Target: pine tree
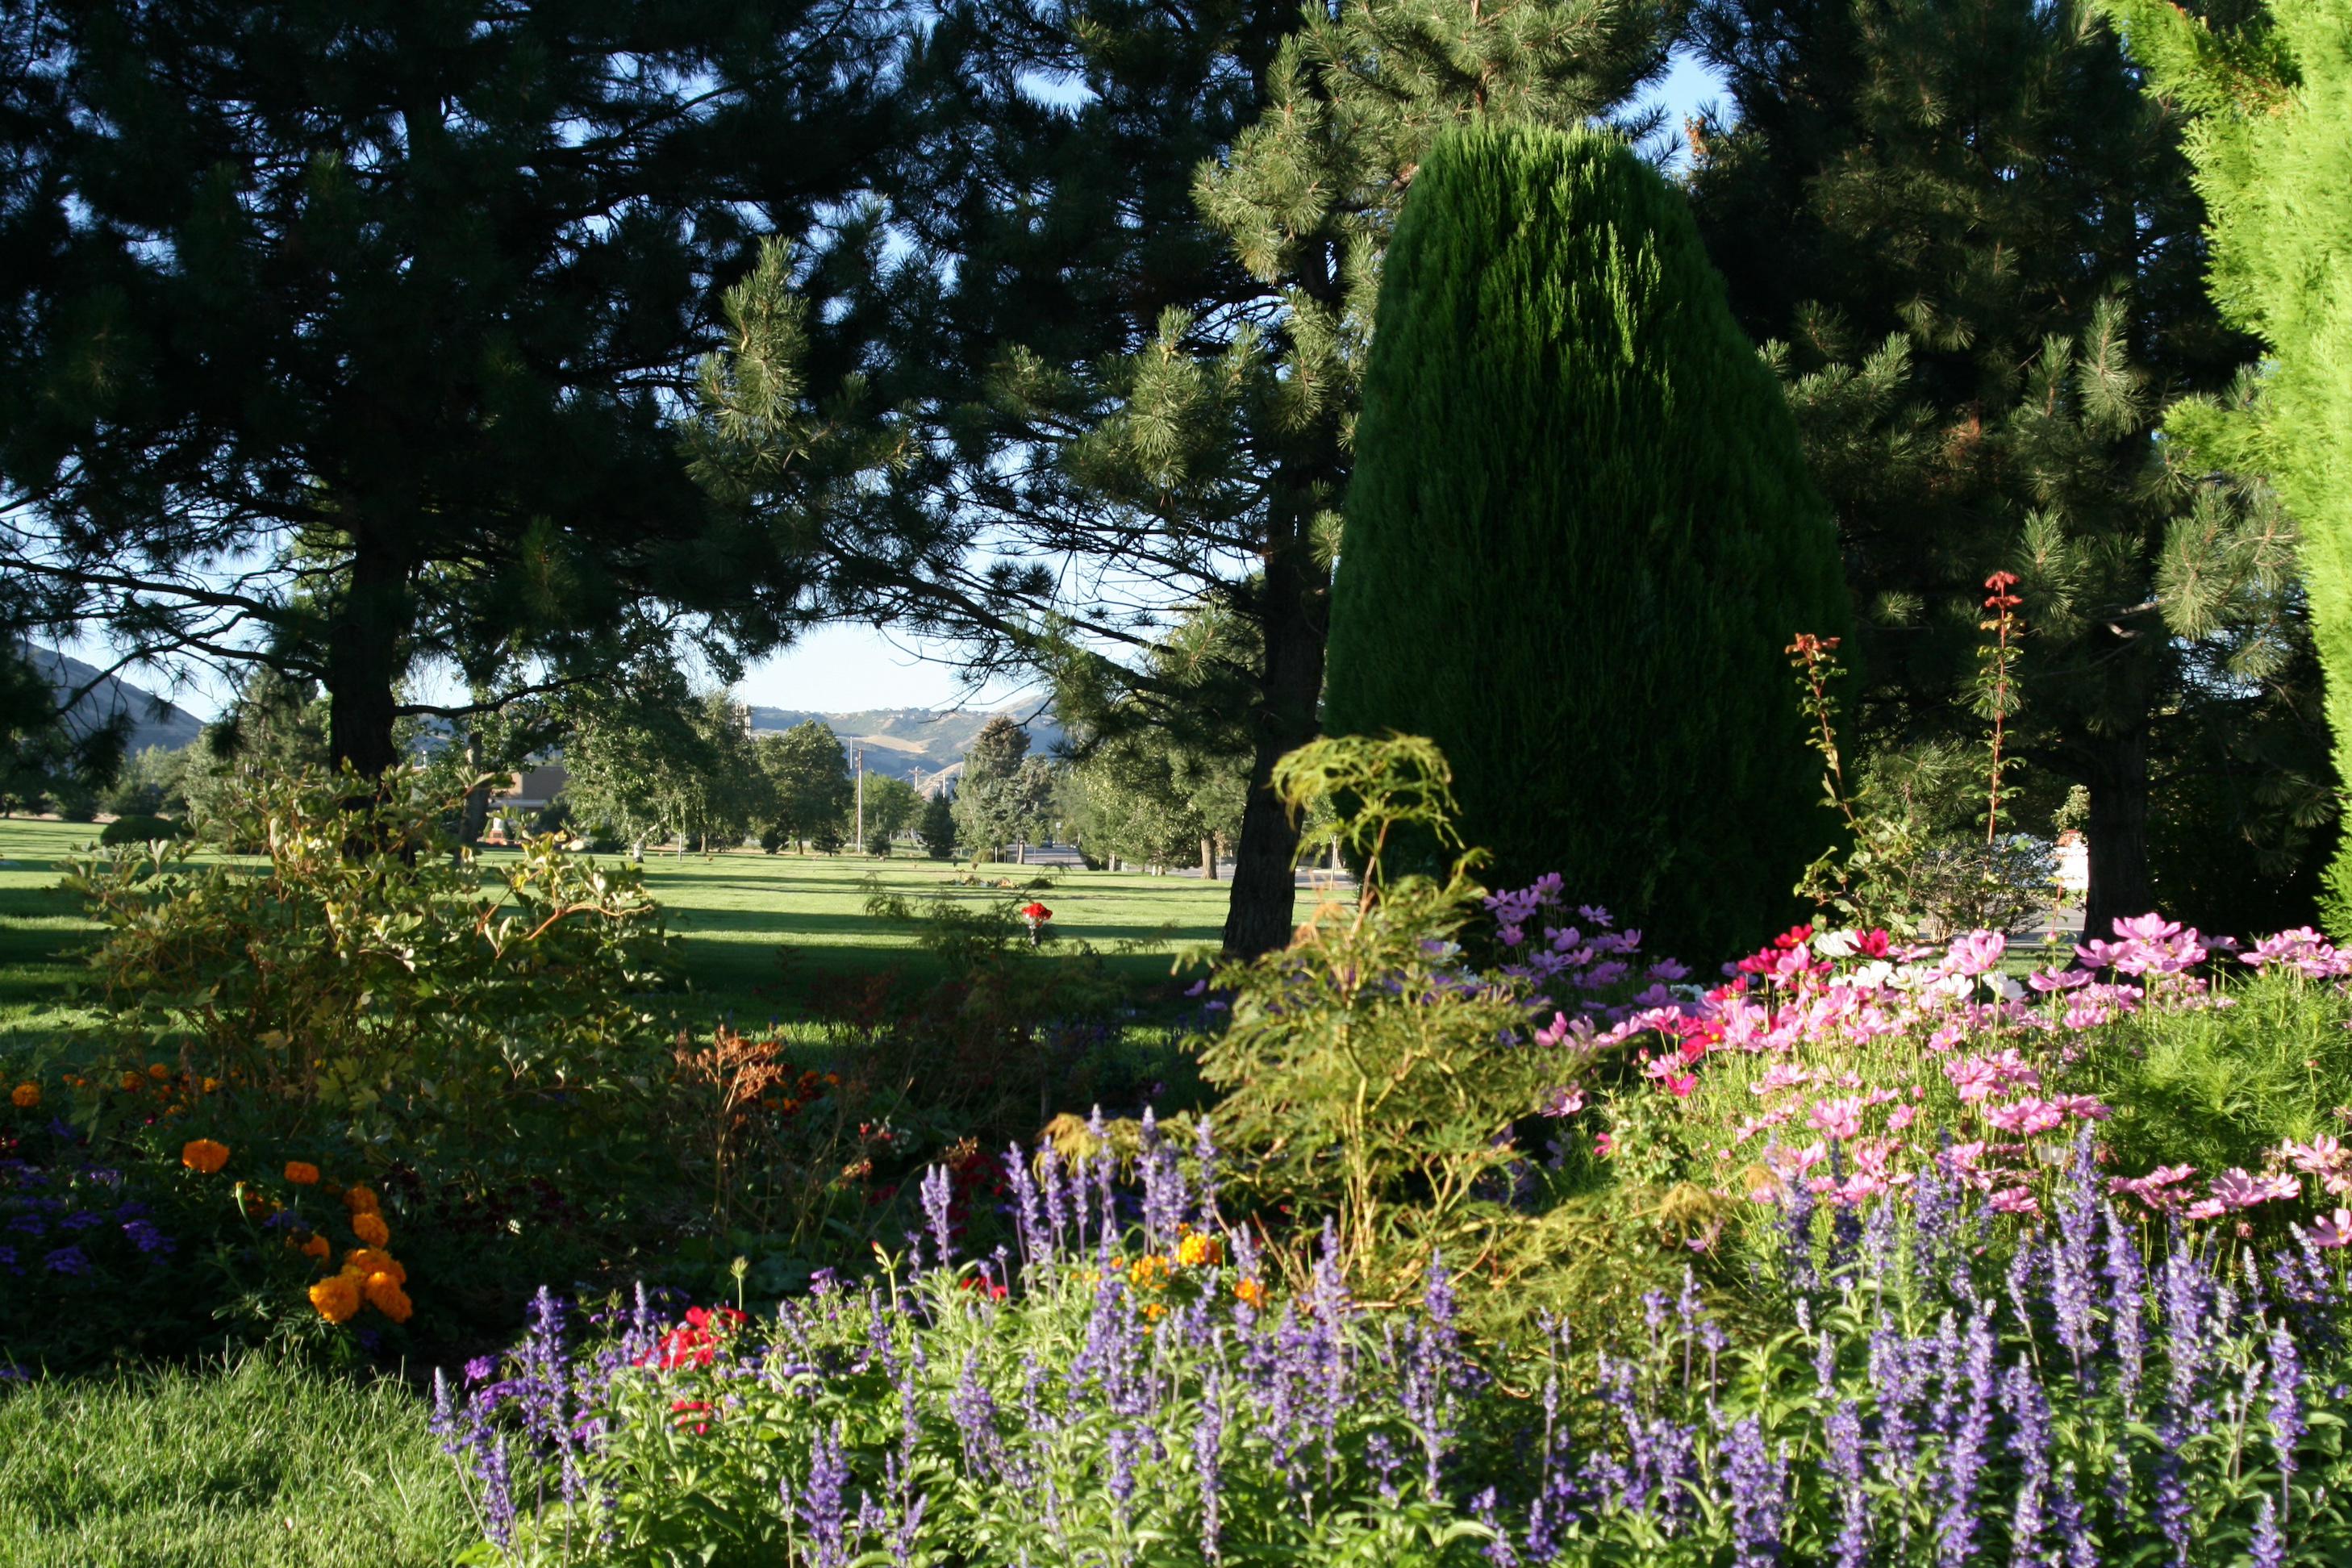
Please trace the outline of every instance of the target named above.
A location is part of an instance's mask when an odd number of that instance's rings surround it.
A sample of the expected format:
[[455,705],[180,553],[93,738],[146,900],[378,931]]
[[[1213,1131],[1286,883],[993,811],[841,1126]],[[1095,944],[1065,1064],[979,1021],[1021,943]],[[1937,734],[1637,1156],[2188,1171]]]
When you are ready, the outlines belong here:
[[[1297,832],[1266,786],[1274,760],[1317,733],[1329,579],[1381,246],[1431,138],[1472,114],[1566,125],[1608,112],[1664,66],[1665,0],[1542,0],[1495,8],[1469,0],[1384,0],[1328,9],[1202,0],[1168,7],[1122,0],[983,0],[948,12],[908,71],[924,110],[897,195],[919,246],[886,310],[904,329],[888,389],[913,419],[889,504],[827,531],[839,609],[967,638],[978,668],[1098,666],[1088,681],[1211,705],[1246,728],[1252,773],[1224,933],[1228,950],[1255,954],[1289,940]],[[1210,603],[1250,625],[1252,662],[1177,693],[1160,685],[1145,657],[1171,617]],[[1066,90],[1049,102],[1033,89],[1043,77]]]
[[1450,759],[1466,840],[1489,848],[1498,886],[1559,871],[1576,895],[1620,909],[1667,951],[1718,958],[1794,911],[1793,884],[1832,837],[1783,651],[1797,633],[1843,637],[1847,608],[1828,512],[1812,489],[1780,386],[1733,320],[1680,195],[1613,136],[1479,126],[1442,140],[1424,161],[1387,259],[1334,603],[1327,730],[1431,736]]
[[[2072,785],[2087,791],[2091,930],[2166,900],[2175,913],[2230,924],[2234,911],[2172,904],[2173,894],[2245,879],[2188,866],[2231,844],[2244,863],[2309,861],[2315,789],[2307,744],[2296,741],[2303,621],[2287,577],[2294,533],[2260,487],[2194,466],[2154,437],[2167,405],[2185,396],[2226,396],[2254,347],[2219,319],[2201,286],[2200,213],[2173,120],[2145,100],[2114,36],[2074,6],[2032,0],[1895,0],[1859,6],[1798,0],[1702,0],[1695,38],[1727,79],[1733,111],[1692,126],[1694,209],[1744,326],[1777,345],[1815,473],[1835,512],[1858,610],[1859,732],[1875,753],[1982,734],[1973,678],[1982,580],[1997,568],[2020,575],[2025,632],[2011,736],[2046,810]],[[2155,808],[2218,793],[2239,803],[2226,826]]]
[[[2212,294],[2228,319],[2262,338],[2270,356],[2256,396],[2232,410],[2211,401],[2175,408],[2167,430],[2217,465],[2262,472],[2302,526],[2303,568],[2326,685],[2337,780],[2352,775],[2352,499],[2344,482],[2352,470],[2352,0],[2293,0],[2240,26],[2213,29],[2173,6],[2145,0],[2110,0],[2106,9],[2125,22],[2132,52],[2147,65],[2158,100],[2193,115],[2187,143],[2210,220]],[[2352,841],[2341,840],[2326,873],[2328,925],[2340,936],[2352,935]]]
[[[319,680],[331,695],[334,754],[372,776],[395,761],[395,719],[434,709],[404,689],[411,672],[437,662],[496,700],[583,679],[688,626],[717,662],[783,636],[799,587],[790,531],[711,510],[687,478],[677,426],[696,356],[721,341],[720,286],[757,266],[765,237],[806,237],[865,181],[892,119],[880,8],[855,0],[744,7],[727,0],[572,0],[557,5],[313,0],[260,9],[183,0],[0,9],[0,502],[13,516],[1,564],[43,589],[46,624],[109,630],[125,648]],[[805,355],[813,384],[832,386],[848,366],[827,331]],[[772,310],[762,325],[790,334],[801,321]]]

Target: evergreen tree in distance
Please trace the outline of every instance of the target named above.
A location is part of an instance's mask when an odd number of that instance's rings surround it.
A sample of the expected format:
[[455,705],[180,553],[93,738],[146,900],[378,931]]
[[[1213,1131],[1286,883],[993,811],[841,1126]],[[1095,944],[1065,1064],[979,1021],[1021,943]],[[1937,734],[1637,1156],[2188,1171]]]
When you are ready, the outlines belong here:
[[[2194,115],[2186,142],[2210,221],[2212,295],[2230,320],[2262,337],[2271,353],[2253,400],[2233,410],[2212,399],[2177,405],[2167,427],[2208,461],[2267,476],[2301,527],[2302,567],[2323,668],[2338,781],[2352,774],[2352,0],[2290,0],[2242,26],[2213,29],[2175,6],[2148,0],[2106,0],[2106,10],[2124,24],[2130,50],[2148,69],[2151,94]],[[2339,939],[2352,934],[2352,843],[2341,838],[2326,875],[2327,923]]]
[[1574,896],[1611,905],[1667,951],[1719,955],[1792,911],[1794,881],[1831,838],[1783,651],[1795,634],[1843,635],[1848,612],[1829,516],[1811,486],[1779,385],[1732,319],[1680,195],[1616,137],[1480,124],[1441,140],[1423,164],[1386,259],[1334,598],[1326,731],[1429,735],[1453,763],[1465,839],[1493,851],[1496,886],[1559,871]]

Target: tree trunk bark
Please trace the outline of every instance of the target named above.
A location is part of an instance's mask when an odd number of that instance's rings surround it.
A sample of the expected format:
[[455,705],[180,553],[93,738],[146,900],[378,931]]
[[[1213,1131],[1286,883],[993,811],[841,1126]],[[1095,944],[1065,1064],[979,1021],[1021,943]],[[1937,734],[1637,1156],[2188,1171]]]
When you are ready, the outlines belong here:
[[1292,475],[1285,485],[1294,492],[1278,503],[1293,515],[1276,529],[1266,556],[1258,609],[1265,642],[1260,701],[1251,716],[1254,747],[1252,773],[1239,839],[1234,850],[1228,917],[1223,931],[1223,949],[1232,957],[1252,957],[1286,946],[1293,933],[1298,828],[1270,786],[1275,762],[1317,736],[1324,669],[1330,571],[1315,558],[1310,532],[1319,491]]
[[2148,912],[2154,904],[2147,872],[2147,824],[2149,792],[2146,730],[2138,729],[2095,742],[2087,781],[2090,801],[2085,832],[2088,868],[2084,933],[2087,939],[2112,939],[2114,921]]
[[1201,867],[1204,880],[1213,882],[1218,880],[1219,871],[1216,839],[1212,836],[1203,836],[1201,841]]
[[352,555],[342,599],[329,627],[325,685],[330,702],[330,747],[337,763],[349,763],[361,779],[373,784],[399,760],[394,740],[394,688],[399,676],[399,644],[404,626],[405,572],[393,552],[362,532]]

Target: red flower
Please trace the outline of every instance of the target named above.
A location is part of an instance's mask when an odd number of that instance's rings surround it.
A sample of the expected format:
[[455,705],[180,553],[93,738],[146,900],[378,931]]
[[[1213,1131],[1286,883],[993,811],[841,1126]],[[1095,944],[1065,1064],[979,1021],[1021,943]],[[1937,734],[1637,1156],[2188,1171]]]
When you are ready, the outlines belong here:
[[684,1367],[709,1367],[714,1362],[721,1335],[748,1321],[747,1316],[735,1309],[721,1306],[714,1309],[689,1308],[686,1324],[666,1332],[655,1347],[638,1359],[637,1365],[674,1371]]
[[1782,951],[1788,951],[1811,941],[1815,933],[1811,925],[1797,925],[1773,939],[1773,947]]
[[709,1422],[691,1419],[696,1414],[716,1415],[716,1406],[709,1402],[680,1399],[673,1402],[672,1410],[677,1418],[675,1425],[682,1431],[690,1426],[696,1436],[707,1435],[709,1429]]
[[1052,919],[1052,911],[1041,903],[1034,900],[1017,911],[1032,925],[1042,923]]
[[961,1289],[967,1291],[983,1291],[990,1300],[1005,1300],[1008,1294],[1008,1287],[993,1279],[984,1280],[977,1277],[967,1277],[961,1282]]
[[1876,929],[1859,936],[1857,942],[1858,952],[1870,958],[1885,958],[1890,950],[1890,940],[1888,932],[1882,929]]

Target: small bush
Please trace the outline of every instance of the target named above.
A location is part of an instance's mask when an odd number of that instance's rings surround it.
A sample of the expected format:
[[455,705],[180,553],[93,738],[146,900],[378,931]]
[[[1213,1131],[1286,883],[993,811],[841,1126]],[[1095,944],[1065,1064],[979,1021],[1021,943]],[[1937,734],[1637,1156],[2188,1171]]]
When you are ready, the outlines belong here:
[[102,847],[111,847],[176,840],[192,837],[192,831],[184,822],[153,816],[124,816],[108,824],[100,832],[99,841]]

